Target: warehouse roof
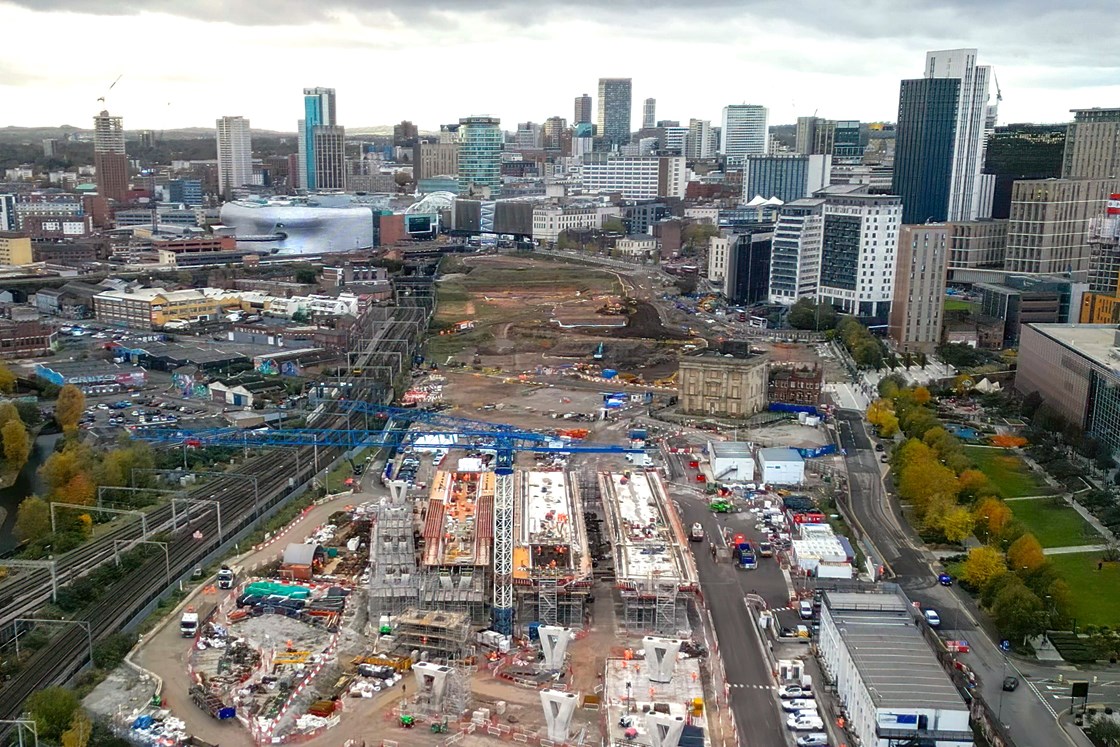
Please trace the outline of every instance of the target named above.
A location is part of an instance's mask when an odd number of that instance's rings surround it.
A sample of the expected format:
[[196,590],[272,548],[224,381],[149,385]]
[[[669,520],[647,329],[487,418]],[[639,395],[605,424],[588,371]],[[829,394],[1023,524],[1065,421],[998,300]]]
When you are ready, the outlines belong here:
[[752,455],[749,443],[745,442],[731,441],[727,442],[723,441],[709,441],[709,448],[711,457],[716,458],[750,458]]
[[966,709],[963,700],[923,636],[905,599],[901,595],[885,593],[826,592],[824,596],[829,615],[876,706],[880,708],[913,708]]
[[760,459],[770,463],[783,462],[802,462],[805,460],[798,451],[791,448],[775,447],[761,449],[759,453]]

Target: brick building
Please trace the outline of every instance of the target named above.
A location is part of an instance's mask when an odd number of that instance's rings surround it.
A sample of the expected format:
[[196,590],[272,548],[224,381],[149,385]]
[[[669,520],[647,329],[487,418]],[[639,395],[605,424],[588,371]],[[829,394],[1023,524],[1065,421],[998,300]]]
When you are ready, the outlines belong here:
[[797,405],[815,406],[819,404],[823,385],[823,370],[818,366],[810,364],[797,364],[771,368],[769,384],[769,401]]

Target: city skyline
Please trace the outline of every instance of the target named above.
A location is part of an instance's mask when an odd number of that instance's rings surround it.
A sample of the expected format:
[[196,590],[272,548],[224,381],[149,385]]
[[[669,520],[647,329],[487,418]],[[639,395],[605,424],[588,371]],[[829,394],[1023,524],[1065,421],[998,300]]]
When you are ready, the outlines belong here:
[[[999,121],[1068,122],[1070,109],[1106,105],[1120,94],[1111,54],[1073,41],[1077,29],[1093,28],[1098,36],[1117,24],[1105,3],[1089,0],[1054,8],[1031,2],[995,2],[978,9],[955,1],[930,10],[908,2],[839,9],[758,2],[745,9],[724,0],[705,0],[689,11],[655,0],[649,13],[634,14],[628,0],[603,8],[582,0],[568,0],[529,14],[503,0],[463,3],[453,11],[391,0],[376,5],[344,0],[316,5],[241,3],[219,22],[203,18],[215,6],[161,1],[139,5],[103,2],[0,0],[0,26],[15,29],[49,28],[57,37],[147,39],[169,35],[199,41],[198,50],[223,49],[224,64],[218,69],[200,66],[191,54],[168,56],[158,65],[138,65],[132,44],[111,45],[79,65],[42,56],[36,33],[15,33],[0,54],[0,91],[11,104],[4,126],[83,126],[102,107],[123,118],[130,129],[201,127],[233,112],[250,118],[261,129],[289,132],[298,116],[298,91],[305,86],[331,86],[347,104],[338,120],[350,128],[381,126],[408,118],[429,132],[464,115],[489,114],[506,122],[543,120],[570,112],[573,96],[594,91],[599,77],[633,78],[631,123],[641,122],[642,101],[655,97],[659,119],[719,121],[723,106],[742,102],[767,106],[772,124],[790,124],[815,111],[826,118],[895,121],[900,80],[921,76],[921,50],[979,47],[984,64],[992,66],[1003,94]],[[419,82],[447,75],[447,61],[482,54],[482,45],[499,40],[508,59],[542,60],[571,51],[574,37],[589,54],[567,55],[541,85],[539,65],[513,65],[490,87],[450,86],[437,97],[406,95]],[[368,96],[367,70],[390,65],[394,73],[379,96]],[[293,62],[276,64],[275,49],[291,50]],[[442,52],[438,55],[399,56],[427,46]],[[719,63],[692,67],[689,60]]]

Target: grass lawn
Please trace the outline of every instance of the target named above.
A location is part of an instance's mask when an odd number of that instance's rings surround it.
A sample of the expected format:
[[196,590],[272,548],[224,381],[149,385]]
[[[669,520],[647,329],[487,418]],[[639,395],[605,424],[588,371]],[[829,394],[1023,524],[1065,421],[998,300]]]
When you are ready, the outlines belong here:
[[1006,498],[1047,494],[1053,492],[1042,483],[1022,460],[1010,450],[986,447],[964,446],[964,451],[1000,490]]
[[1120,563],[1105,563],[1102,571],[1097,571],[1097,564],[1100,559],[1100,553],[1091,552],[1048,556],[1051,563],[1060,576],[1065,579],[1071,590],[1071,614],[1076,620],[1078,626],[1083,627],[1089,624],[1115,626],[1120,625],[1120,595],[1114,592],[1120,588]]
[[1101,539],[1098,533],[1072,508],[1064,503],[1058,505],[1053,498],[1039,498],[1035,499],[1012,501],[1007,504],[1011,509],[1015,518],[1022,522],[1026,527],[1038,540],[1043,547],[1063,547],[1099,543]]
[[944,305],[944,309],[946,312],[969,311],[973,308],[974,304],[965,300],[955,299],[947,299]]

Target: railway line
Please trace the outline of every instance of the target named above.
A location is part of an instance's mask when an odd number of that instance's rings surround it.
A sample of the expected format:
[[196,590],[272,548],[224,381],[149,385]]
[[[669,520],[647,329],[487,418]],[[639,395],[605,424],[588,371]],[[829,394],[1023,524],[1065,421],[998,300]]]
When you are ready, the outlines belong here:
[[[291,489],[312,479],[322,466],[328,466],[342,453],[338,448],[306,446],[269,451],[250,460],[236,475],[217,478],[188,493],[189,498],[217,501],[221,508],[222,535],[219,539],[217,510],[211,504],[192,510],[189,519],[182,519],[168,540],[168,556],[172,579],[188,577],[203,560],[222,546],[225,541],[252,526],[260,516],[287,498]],[[26,661],[23,668],[0,688],[0,719],[10,719],[18,715],[26,698],[36,690],[68,680],[91,660],[90,643],[125,629],[146,606],[166,591],[165,557],[157,550],[147,555],[140,566],[105,590],[99,599],[70,619],[89,624],[89,636],[83,625],[61,625],[49,644]],[[419,292],[423,285],[412,282],[407,299],[402,297],[392,320],[373,333],[355,359],[354,368],[363,370],[362,375],[347,374],[340,389],[353,398],[368,397],[373,389],[364,372],[367,368],[396,370],[399,375],[411,368],[411,359],[418,348],[432,310],[432,295]],[[100,547],[75,556],[72,573],[87,572],[96,558],[112,557],[112,532],[98,541]],[[333,414],[324,409],[309,416],[309,425],[320,428],[345,427],[350,414]],[[150,526],[170,525],[171,508],[166,505],[151,512]],[[11,588],[17,592],[42,595],[42,591],[31,592],[31,582],[26,580]],[[245,474],[256,477],[258,492],[246,488]],[[138,536],[139,526],[128,525],[119,528],[126,534],[132,526],[133,536]]]

